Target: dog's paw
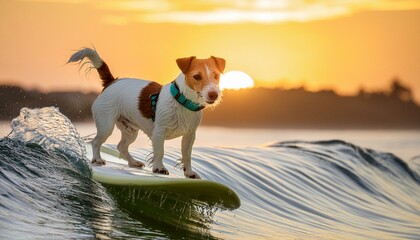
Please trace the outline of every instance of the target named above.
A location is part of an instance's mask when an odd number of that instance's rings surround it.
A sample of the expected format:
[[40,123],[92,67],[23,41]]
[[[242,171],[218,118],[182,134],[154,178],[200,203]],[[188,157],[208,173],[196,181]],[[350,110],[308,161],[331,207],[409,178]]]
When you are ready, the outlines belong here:
[[129,167],[139,168],[143,168],[145,165],[144,163],[137,161],[133,160],[135,161],[132,161],[128,163]]
[[102,159],[92,159],[91,163],[94,165],[99,166],[105,165],[106,163],[106,161]]
[[189,171],[185,170],[184,172],[184,176],[189,178],[196,179],[201,179],[201,178],[197,173],[193,171]]
[[167,175],[169,175],[169,171],[165,168],[164,167],[162,168],[155,168],[153,169],[153,173],[157,173]]

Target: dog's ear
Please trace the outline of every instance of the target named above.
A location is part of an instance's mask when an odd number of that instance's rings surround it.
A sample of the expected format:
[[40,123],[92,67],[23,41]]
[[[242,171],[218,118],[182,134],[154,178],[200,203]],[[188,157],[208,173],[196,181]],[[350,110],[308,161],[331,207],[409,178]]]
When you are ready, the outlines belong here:
[[225,59],[217,57],[211,56],[211,59],[212,57],[215,61],[218,68],[220,72],[223,72],[224,71],[226,62]]
[[186,73],[188,70],[190,66],[192,61],[197,57],[194,56],[190,56],[192,57],[180,58],[176,59],[177,64],[179,68],[182,72],[182,73],[186,74]]

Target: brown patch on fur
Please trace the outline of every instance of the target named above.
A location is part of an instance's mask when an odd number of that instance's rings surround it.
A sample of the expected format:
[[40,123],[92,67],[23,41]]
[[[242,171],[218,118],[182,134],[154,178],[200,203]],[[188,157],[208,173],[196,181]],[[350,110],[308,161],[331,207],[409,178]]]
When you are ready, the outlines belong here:
[[102,81],[103,91],[116,80],[111,73],[109,68],[107,64],[104,61],[102,64],[97,70]]
[[[204,86],[210,82],[215,82],[213,83],[219,84],[219,80],[220,74],[224,71],[225,65],[225,60],[222,58],[212,56],[212,57],[205,59],[198,59],[194,57],[181,58],[176,60],[178,66],[185,76],[185,80],[187,85],[192,89],[198,92],[202,90]],[[193,77],[197,75],[201,76],[200,80],[197,80]],[[208,70],[210,70],[209,75],[208,74]]]
[[147,86],[142,89],[138,98],[138,108],[143,117],[148,118],[152,118],[152,112],[150,96],[154,94],[159,93],[162,87],[162,85],[158,83],[154,82],[150,82]]
[[225,59],[217,57],[211,56],[211,59],[212,57],[215,61],[218,68],[220,72],[223,72],[225,68],[226,63]]
[[186,74],[192,62],[196,57],[195,56],[191,56],[191,57],[182,58],[178,58],[176,61],[177,64],[179,68],[182,72],[182,73]]

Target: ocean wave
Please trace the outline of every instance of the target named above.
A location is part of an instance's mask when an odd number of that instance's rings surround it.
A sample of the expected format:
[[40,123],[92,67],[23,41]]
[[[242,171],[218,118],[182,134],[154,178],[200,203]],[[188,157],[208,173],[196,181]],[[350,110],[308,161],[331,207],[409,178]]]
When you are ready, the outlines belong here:
[[[229,222],[233,217],[241,229],[260,229],[257,231],[246,232],[245,236],[270,238],[276,236],[285,238],[362,239],[416,239],[420,237],[420,209],[418,208],[420,200],[420,186],[418,169],[413,165],[409,166],[406,162],[392,154],[359,147],[340,140],[308,142],[299,141],[291,142],[280,142],[264,147],[232,148],[196,148],[193,162],[198,165],[199,173],[206,178],[227,184],[239,193],[243,205],[234,216],[222,215],[223,222]],[[230,234],[236,234],[234,230]]]
[[93,235],[86,225],[93,225],[96,221],[101,219],[100,213],[96,211],[85,211],[86,208],[97,209],[106,208],[108,204],[100,198],[100,193],[103,189],[90,179],[87,175],[71,165],[67,158],[60,154],[54,154],[45,150],[41,146],[34,143],[26,143],[4,137],[0,142],[0,212],[2,229],[0,236],[6,239],[19,239],[35,237],[40,238],[74,238]]
[[[416,157],[407,162],[392,154],[365,148],[340,140],[306,142],[302,141],[279,142],[265,146],[220,148],[210,147],[195,147],[193,151],[194,169],[204,178],[224,184],[235,190],[241,199],[242,207],[233,211],[216,212],[212,210],[202,213],[196,210],[182,216],[182,209],[189,205],[177,205],[165,200],[161,201],[158,195],[144,199],[136,204],[134,209],[128,207],[101,185],[91,179],[88,160],[84,157],[83,142],[71,123],[60,119],[58,111],[52,108],[41,113],[36,111],[26,115],[12,124],[16,132],[0,141],[0,238],[121,238],[151,238],[170,239],[193,238],[260,239],[420,239],[420,163]],[[172,174],[183,174],[175,167],[181,154],[179,149],[167,148],[164,160]],[[146,159],[151,149],[133,149],[133,156],[140,160]],[[173,211],[172,219],[178,216],[179,220],[174,222],[162,218],[170,216],[158,211]],[[41,130],[36,124],[50,125],[54,131]],[[195,228],[189,229],[189,221],[199,221]],[[33,125],[21,122],[37,118]],[[51,114],[49,118],[38,117],[46,113]],[[198,214],[207,217],[194,218]]]

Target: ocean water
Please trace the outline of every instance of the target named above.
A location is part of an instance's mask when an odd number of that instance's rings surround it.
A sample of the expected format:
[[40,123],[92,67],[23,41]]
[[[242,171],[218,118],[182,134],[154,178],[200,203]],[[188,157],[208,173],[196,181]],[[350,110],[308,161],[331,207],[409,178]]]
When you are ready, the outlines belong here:
[[[253,130],[213,128],[203,128],[198,132],[197,143],[193,150],[193,166],[202,178],[222,183],[230,187],[239,195],[242,204],[237,210],[229,211],[193,202],[175,202],[158,192],[138,193],[138,201],[134,205],[121,201],[124,196],[114,196],[100,184],[91,179],[89,161],[85,156],[84,142],[80,137],[95,131],[91,124],[74,125],[54,108],[45,108],[36,110],[22,109],[20,116],[11,122],[12,133],[0,139],[0,239],[230,239],[420,239],[420,135],[418,131],[363,131]],[[178,169],[173,167],[180,156],[179,142],[174,141],[167,144],[165,162],[172,174],[180,174]],[[133,155],[140,160],[146,159],[150,151],[150,143],[143,139],[132,148]],[[118,137],[113,137],[109,146],[116,147],[111,143]]]

